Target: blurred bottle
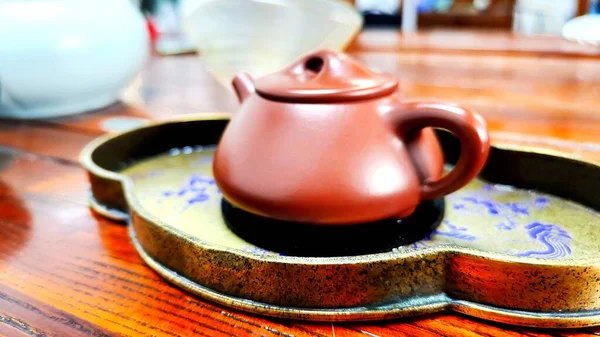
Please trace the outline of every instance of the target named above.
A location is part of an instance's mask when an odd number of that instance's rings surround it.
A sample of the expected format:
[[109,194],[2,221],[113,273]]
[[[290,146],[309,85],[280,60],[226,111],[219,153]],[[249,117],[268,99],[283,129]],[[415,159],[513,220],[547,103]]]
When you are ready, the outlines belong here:
[[183,29],[182,10],[182,1],[178,0],[133,0],[139,2],[142,11],[145,15],[150,27],[155,44],[154,48],[160,55],[173,55],[195,53],[195,46],[187,34]]
[[417,29],[418,14],[418,10],[419,0],[402,0],[402,25],[401,27],[404,34],[414,33]]
[[590,14],[600,14],[600,0],[591,0],[590,3],[589,15]]

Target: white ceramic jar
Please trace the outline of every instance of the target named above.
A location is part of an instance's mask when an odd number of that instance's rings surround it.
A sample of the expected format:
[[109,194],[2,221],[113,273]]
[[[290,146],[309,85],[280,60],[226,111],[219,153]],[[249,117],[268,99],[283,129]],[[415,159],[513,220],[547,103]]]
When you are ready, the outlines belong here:
[[62,116],[105,107],[118,100],[122,91],[135,77],[144,65],[150,52],[149,38],[143,14],[128,0],[1,0],[0,5],[0,117],[25,118],[41,118]]

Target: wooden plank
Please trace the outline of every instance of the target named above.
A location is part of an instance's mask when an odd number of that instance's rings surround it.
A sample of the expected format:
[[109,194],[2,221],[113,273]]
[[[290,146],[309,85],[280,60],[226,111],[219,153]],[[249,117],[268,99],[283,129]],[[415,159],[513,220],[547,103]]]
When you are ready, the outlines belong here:
[[26,336],[62,336],[66,337],[71,336],[75,337],[84,336],[117,336],[118,334],[110,332],[99,326],[90,323],[85,320],[64,312],[52,306],[42,303],[35,299],[29,296],[5,286],[0,289],[0,322],[16,331],[11,331],[12,336],[16,332]]
[[[138,256],[129,240],[126,227],[92,215],[88,207],[77,202],[87,186],[80,180],[72,179],[72,171],[84,172],[79,168],[14,154],[11,158],[0,158],[5,165],[0,172],[0,209],[2,234],[0,238],[0,300],[8,301],[9,305],[0,304],[8,313],[1,312],[7,321],[18,319],[25,329],[60,336],[77,335],[79,329],[71,335],[67,327],[51,325],[52,317],[67,317],[71,327],[101,327],[112,335],[145,335],[168,336],[196,335],[205,336],[241,336],[248,335],[281,336],[283,330],[287,335],[302,336],[320,336],[308,330],[249,316],[199,300],[170,285],[147,267]],[[57,198],[48,191],[59,190],[74,191],[71,199]],[[40,176],[41,170],[58,178],[50,181]],[[37,311],[26,312],[31,307],[37,308],[46,315],[40,318]],[[34,189],[41,180],[47,182],[42,189]],[[87,335],[103,335],[91,332]],[[0,332],[9,330],[4,326]]]
[[[293,322],[264,318],[228,309],[191,296],[166,282],[144,264],[131,245],[125,226],[108,221],[90,212],[86,203],[88,185],[84,171],[76,163],[82,147],[97,136],[112,131],[106,126],[123,117],[139,120],[159,120],[192,113],[216,111],[234,112],[239,107],[232,92],[215,82],[197,57],[155,58],[130,89],[139,94],[126,104],[116,104],[101,110],[69,117],[39,121],[0,121],[0,145],[16,149],[0,148],[0,289],[10,300],[0,300],[0,335],[76,335],[85,329],[110,335],[203,336],[499,336],[587,336],[598,332],[598,328],[569,331],[544,331],[494,324],[453,314],[444,314],[386,322],[343,324]],[[373,69],[392,73],[401,80],[399,94],[406,98],[448,100],[469,106],[484,115],[496,140],[565,151],[577,156],[600,162],[600,102],[596,99],[600,94],[600,52],[552,38],[521,38],[495,33],[432,31],[409,37],[387,32],[361,34],[352,54]],[[66,327],[48,317],[68,317],[73,325]],[[25,309],[14,301],[37,307],[45,315]]]
[[[406,99],[432,99],[455,102],[474,109],[485,117],[493,131],[529,133],[581,141],[600,141],[596,129],[600,120],[600,102],[596,99],[600,93],[600,59],[567,59],[556,57],[540,58],[519,56],[452,54],[419,54],[387,53],[356,51],[351,55],[374,70],[389,72],[400,80],[399,94]],[[121,105],[115,105],[101,111],[48,121],[28,122],[0,122],[0,144],[13,146],[29,151],[63,158],[76,159],[76,152],[89,140],[108,131],[106,125],[119,118],[138,118],[150,120],[162,120],[195,112],[199,113],[223,110],[234,112],[238,107],[231,94],[212,87],[214,83],[206,72],[195,71],[201,64],[197,57],[183,57],[175,58],[159,58],[153,61],[157,64],[147,69],[144,74],[148,81],[141,84],[138,90],[154,92],[152,98],[144,108],[134,109]],[[169,80],[159,81],[165,68],[169,69]],[[182,94],[171,97],[179,88],[195,95]],[[44,128],[60,128],[56,131],[45,131]],[[46,146],[51,139],[53,146]],[[196,77],[188,73],[192,70]],[[80,136],[72,133],[85,134]]]
[[421,29],[416,34],[404,35],[398,30],[369,29],[359,34],[353,44],[349,47],[348,51],[388,52],[401,53],[413,52],[428,53],[453,53],[477,55],[491,55],[549,57],[580,58],[600,58],[600,49],[590,46],[581,45],[558,37],[548,36],[518,36],[504,31],[463,29]]
[[74,164],[78,163],[79,153],[83,147],[97,136],[84,133],[41,125],[37,123],[17,121],[0,121],[0,147],[8,147],[59,160],[63,160]]
[[147,64],[144,70],[130,85],[124,92],[122,100],[103,109],[70,116],[43,120],[34,123],[66,127],[75,131],[97,135],[112,131],[120,131],[119,124],[126,126],[140,124],[146,121],[163,120],[182,115],[206,112],[234,112],[238,105],[237,100],[229,83],[221,84],[209,73],[199,57],[194,55],[177,57],[154,57]]

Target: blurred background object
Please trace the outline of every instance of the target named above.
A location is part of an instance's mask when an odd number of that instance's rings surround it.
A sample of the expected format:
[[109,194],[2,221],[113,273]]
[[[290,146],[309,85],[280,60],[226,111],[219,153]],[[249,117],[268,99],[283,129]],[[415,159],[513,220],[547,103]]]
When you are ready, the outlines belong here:
[[401,1],[397,0],[356,0],[355,5],[364,17],[364,23],[365,27],[400,27],[401,18],[399,14]]
[[418,10],[419,0],[402,0],[402,26],[401,26],[403,34],[408,34],[416,32],[418,23],[417,22],[418,14]]
[[590,3],[590,7],[589,14],[600,14],[600,0],[591,0]]
[[177,33],[181,30],[180,9],[179,11],[180,5],[178,0],[139,0],[139,7],[146,17],[152,19],[154,25],[160,34],[168,34]]
[[[384,27],[388,28],[405,26],[403,30],[407,32],[425,28],[442,28],[509,29],[511,25],[512,15],[512,10],[515,0],[401,0],[389,1],[388,6],[382,7],[378,0],[356,0],[357,7],[365,17],[365,26],[377,28]],[[409,17],[410,23],[401,22]]]
[[154,32],[153,37],[154,47],[155,51],[164,56],[186,54],[195,52],[196,48],[189,36],[183,29],[182,17],[183,15],[183,5],[191,3],[178,0],[139,0],[139,5],[147,20],[149,26]]
[[243,71],[249,72],[254,76],[261,76],[275,71],[285,66],[303,54],[318,48],[327,48],[340,51],[344,49],[360,31],[363,21],[359,12],[348,2],[339,0],[198,0],[192,5],[188,3],[184,19],[185,29],[195,43],[203,61],[209,70],[224,86],[229,87],[231,80],[236,73]]
[[597,13],[598,8],[593,8],[590,14],[578,17],[571,20],[565,24],[562,30],[562,34],[566,39],[577,42],[581,44],[585,44],[597,46],[600,46],[600,14]]
[[75,0],[33,1],[3,0],[0,4],[0,116],[15,118],[41,118],[61,116],[102,108],[117,101],[122,91],[134,78],[143,67],[149,53],[148,34],[143,16],[132,2],[121,0]]
[[[589,12],[600,11],[600,0],[451,0],[355,0],[355,6],[365,18],[365,28],[389,28],[414,27],[418,29],[446,29],[511,30],[515,33],[526,35],[560,35],[561,28],[568,20]],[[406,16],[411,22],[403,23],[402,15]],[[417,19],[411,19],[415,14]]]
[[[348,3],[362,18],[362,29],[386,29],[399,30],[404,33],[411,33],[421,30],[454,30],[463,29],[513,32],[520,35],[549,35],[560,36],[564,25],[570,20],[588,13],[592,14],[600,10],[600,0],[558,0],[554,1],[542,0],[349,0],[327,1],[307,1],[315,10],[323,6],[324,14],[331,10],[331,2]],[[199,8],[215,6],[215,0],[131,0],[138,1],[145,12],[152,12],[149,16],[161,35],[156,48],[159,54],[165,55],[182,54],[194,52],[200,48],[199,34],[192,32],[202,26],[198,23],[202,15],[195,11]],[[271,0],[265,1],[251,0],[244,4],[245,8],[257,8],[262,9],[255,13],[242,15],[234,13],[245,22],[258,21],[265,8],[279,8],[271,13],[280,13],[276,10],[297,12],[297,18],[303,17],[304,8],[297,7],[298,0]],[[281,19],[265,18],[259,23],[259,28],[264,26],[281,27],[291,27],[292,23],[283,24]],[[207,33],[203,33],[202,39],[204,44],[211,39]],[[224,8],[230,4],[229,0],[225,0],[218,5]],[[223,34],[218,30],[214,32],[215,39],[219,39]],[[319,31],[317,35],[328,35],[328,31]],[[192,30],[183,30],[183,26],[192,27]],[[251,31],[256,32],[258,28],[252,27]],[[307,33],[298,35],[304,38]],[[210,20],[219,20],[218,16]],[[191,39],[191,34],[197,38]],[[317,32],[317,27],[312,31]]]
[[553,1],[543,0],[518,0],[515,7],[513,22],[513,32],[525,35],[539,34],[560,35],[562,28],[565,23],[576,15],[578,3],[576,0],[557,0]]
[[[370,43],[393,49],[401,38],[403,47],[420,44],[424,48],[436,39],[443,40],[445,45],[468,45],[472,49],[477,49],[481,42],[473,37],[475,32],[488,31],[530,35],[554,35],[583,44],[599,45],[600,0],[278,0],[28,0],[0,0],[0,102],[0,116],[36,118],[66,115],[104,107],[119,99],[127,105],[143,102],[153,95],[151,91],[139,92],[143,82],[149,79],[143,75],[136,76],[145,65],[150,50],[159,56],[200,54],[189,61],[207,69],[229,91],[232,76],[243,70],[259,77],[279,69],[303,54],[318,48],[345,50],[360,32],[362,45],[371,38],[367,30],[387,29],[391,34],[388,40],[381,35]],[[169,72],[169,66],[163,66],[160,71]],[[497,44],[510,44],[508,38]]]

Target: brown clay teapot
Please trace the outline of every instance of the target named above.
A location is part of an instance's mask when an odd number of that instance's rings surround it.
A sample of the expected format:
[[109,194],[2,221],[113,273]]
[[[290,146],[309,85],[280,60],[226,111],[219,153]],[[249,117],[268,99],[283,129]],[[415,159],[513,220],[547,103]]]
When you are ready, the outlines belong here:
[[[343,225],[363,223],[394,217],[401,219],[411,214],[421,201],[440,198],[462,187],[477,175],[487,158],[490,146],[486,125],[480,116],[459,106],[423,101],[405,101],[394,95],[399,83],[392,77],[371,72],[345,54],[327,50],[321,50],[304,56],[283,70],[254,80],[246,73],[239,74],[233,81],[234,88],[242,104],[239,111],[228,124],[218,144],[213,163],[215,179],[225,198],[235,206],[252,213],[275,219],[319,225]],[[432,127],[443,128],[455,134],[461,141],[461,156],[452,171],[443,177],[443,155]]]

